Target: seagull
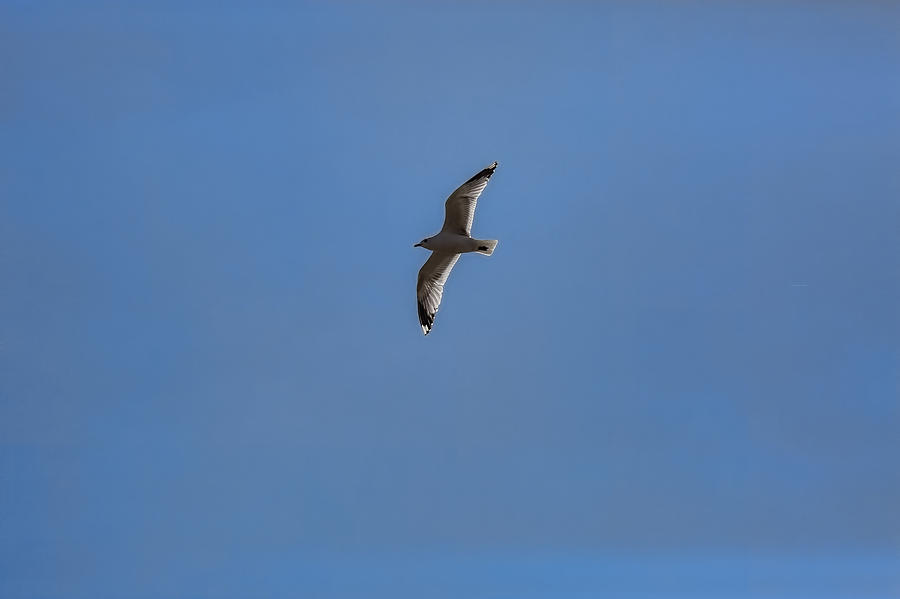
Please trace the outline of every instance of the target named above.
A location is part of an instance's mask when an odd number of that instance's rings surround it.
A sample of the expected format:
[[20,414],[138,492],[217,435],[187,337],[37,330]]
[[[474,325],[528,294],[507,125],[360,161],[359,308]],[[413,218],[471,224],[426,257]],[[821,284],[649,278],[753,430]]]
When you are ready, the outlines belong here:
[[443,226],[439,233],[414,245],[433,251],[431,255],[419,271],[417,283],[417,303],[419,320],[424,335],[428,335],[432,328],[435,316],[441,302],[444,286],[452,269],[462,253],[476,252],[485,255],[491,255],[498,244],[498,240],[485,240],[471,238],[471,228],[477,201],[498,165],[495,161],[465,182],[449,196],[445,204],[445,218]]

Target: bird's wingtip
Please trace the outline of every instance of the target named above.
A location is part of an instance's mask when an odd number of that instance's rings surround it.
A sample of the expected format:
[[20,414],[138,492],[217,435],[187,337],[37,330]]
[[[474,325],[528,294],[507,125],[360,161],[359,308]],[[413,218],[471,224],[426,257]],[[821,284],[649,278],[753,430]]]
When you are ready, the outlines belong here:
[[470,183],[479,179],[485,178],[489,179],[493,174],[498,165],[497,160],[491,164],[480,171],[470,178],[466,183]]

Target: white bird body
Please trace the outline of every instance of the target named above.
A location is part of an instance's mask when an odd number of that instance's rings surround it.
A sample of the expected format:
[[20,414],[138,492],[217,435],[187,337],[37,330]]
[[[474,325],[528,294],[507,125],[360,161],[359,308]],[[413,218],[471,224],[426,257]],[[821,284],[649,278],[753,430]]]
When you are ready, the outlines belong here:
[[415,247],[423,247],[433,252],[418,273],[417,288],[417,307],[421,327],[425,336],[429,333],[433,325],[435,315],[442,299],[443,287],[453,267],[461,254],[475,252],[490,256],[498,244],[498,240],[480,240],[471,237],[471,228],[478,199],[499,163],[494,162],[471,178],[450,195],[445,204],[445,219],[443,227],[439,233],[416,244]]
[[425,240],[419,246],[437,252],[462,253],[477,252],[486,253],[486,250],[479,249],[490,245],[494,240],[483,240],[475,239],[469,236],[462,235],[445,231],[441,231],[436,235]]

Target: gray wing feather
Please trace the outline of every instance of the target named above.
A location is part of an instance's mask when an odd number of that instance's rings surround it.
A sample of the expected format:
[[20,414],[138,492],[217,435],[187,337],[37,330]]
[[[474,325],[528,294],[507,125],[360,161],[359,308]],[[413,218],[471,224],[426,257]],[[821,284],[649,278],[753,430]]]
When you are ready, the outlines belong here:
[[443,291],[443,287],[453,267],[461,254],[438,252],[433,252],[418,273],[417,288],[417,305],[420,324],[425,335],[429,333],[433,325],[435,316],[441,302]]
[[442,231],[452,232],[463,235],[470,236],[477,201],[497,167],[498,163],[494,162],[472,177],[452,193],[445,203],[445,219]]

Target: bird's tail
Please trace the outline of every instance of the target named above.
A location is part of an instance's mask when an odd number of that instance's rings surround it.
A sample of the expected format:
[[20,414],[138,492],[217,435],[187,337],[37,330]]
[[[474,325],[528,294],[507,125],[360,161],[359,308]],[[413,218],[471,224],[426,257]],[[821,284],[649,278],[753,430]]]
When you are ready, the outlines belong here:
[[476,251],[481,254],[487,255],[491,255],[498,244],[498,240],[477,240],[479,245]]

